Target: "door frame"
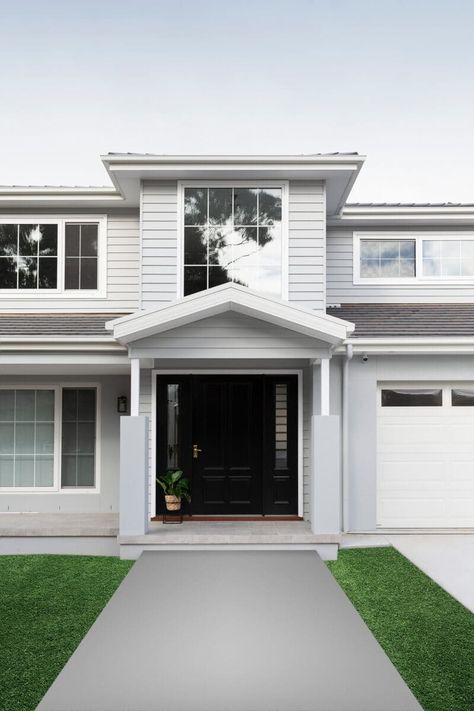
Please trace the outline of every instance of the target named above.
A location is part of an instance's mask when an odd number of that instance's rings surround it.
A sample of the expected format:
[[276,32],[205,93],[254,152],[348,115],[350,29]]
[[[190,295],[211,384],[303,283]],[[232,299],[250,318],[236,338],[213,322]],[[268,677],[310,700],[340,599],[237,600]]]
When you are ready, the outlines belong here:
[[152,369],[151,374],[152,379],[151,402],[151,446],[150,469],[149,473],[151,486],[150,491],[149,517],[153,518],[156,514],[156,482],[154,473],[156,469],[156,461],[157,401],[157,376],[162,375],[249,375],[297,375],[297,431],[298,453],[297,478],[298,486],[298,516],[302,518],[304,513],[303,490],[303,369],[218,369],[168,368],[166,369]]

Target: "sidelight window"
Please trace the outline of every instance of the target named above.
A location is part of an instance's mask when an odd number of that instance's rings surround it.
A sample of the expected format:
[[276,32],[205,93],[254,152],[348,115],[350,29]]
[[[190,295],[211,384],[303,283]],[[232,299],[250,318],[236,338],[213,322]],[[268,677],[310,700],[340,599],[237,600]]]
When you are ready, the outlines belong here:
[[167,384],[167,435],[168,439],[167,446],[167,469],[179,469],[179,414],[180,384]]
[[275,470],[288,469],[288,385],[285,383],[278,383],[274,385],[275,413]]
[[62,471],[61,479],[62,487],[94,487],[95,483],[96,418],[96,390],[92,388],[64,388],[62,395]]
[[184,296],[230,282],[245,286],[257,291],[278,297],[282,295],[282,217],[283,187],[245,186],[184,187]]

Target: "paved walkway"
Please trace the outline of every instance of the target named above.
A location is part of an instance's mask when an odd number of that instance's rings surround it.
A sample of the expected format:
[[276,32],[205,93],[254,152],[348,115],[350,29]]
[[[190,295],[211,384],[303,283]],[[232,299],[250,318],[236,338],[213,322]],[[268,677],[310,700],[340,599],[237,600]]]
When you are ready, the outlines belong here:
[[354,548],[375,547],[392,545],[403,555],[424,572],[457,600],[474,613],[474,533],[464,534],[429,534],[425,533],[409,534],[388,534],[346,534],[342,536],[341,548]]
[[37,711],[234,711],[422,711],[420,706],[317,554],[310,551],[147,551],[141,556],[41,702]]

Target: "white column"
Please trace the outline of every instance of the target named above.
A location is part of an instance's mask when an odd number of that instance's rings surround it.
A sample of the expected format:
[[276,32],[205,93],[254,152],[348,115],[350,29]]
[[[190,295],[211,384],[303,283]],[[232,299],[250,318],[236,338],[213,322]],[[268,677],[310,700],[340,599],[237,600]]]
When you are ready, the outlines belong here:
[[330,358],[322,358],[320,367],[321,389],[321,405],[320,412],[321,416],[330,416]]
[[140,386],[140,360],[137,358],[131,358],[131,373],[130,396],[130,416],[139,416]]

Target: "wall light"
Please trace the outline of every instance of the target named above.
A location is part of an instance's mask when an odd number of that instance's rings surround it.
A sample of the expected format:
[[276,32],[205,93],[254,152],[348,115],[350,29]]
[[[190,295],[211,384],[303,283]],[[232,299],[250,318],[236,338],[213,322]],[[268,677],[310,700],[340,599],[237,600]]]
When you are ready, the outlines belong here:
[[117,412],[121,414],[124,414],[128,412],[128,398],[125,396],[119,396],[117,399]]

